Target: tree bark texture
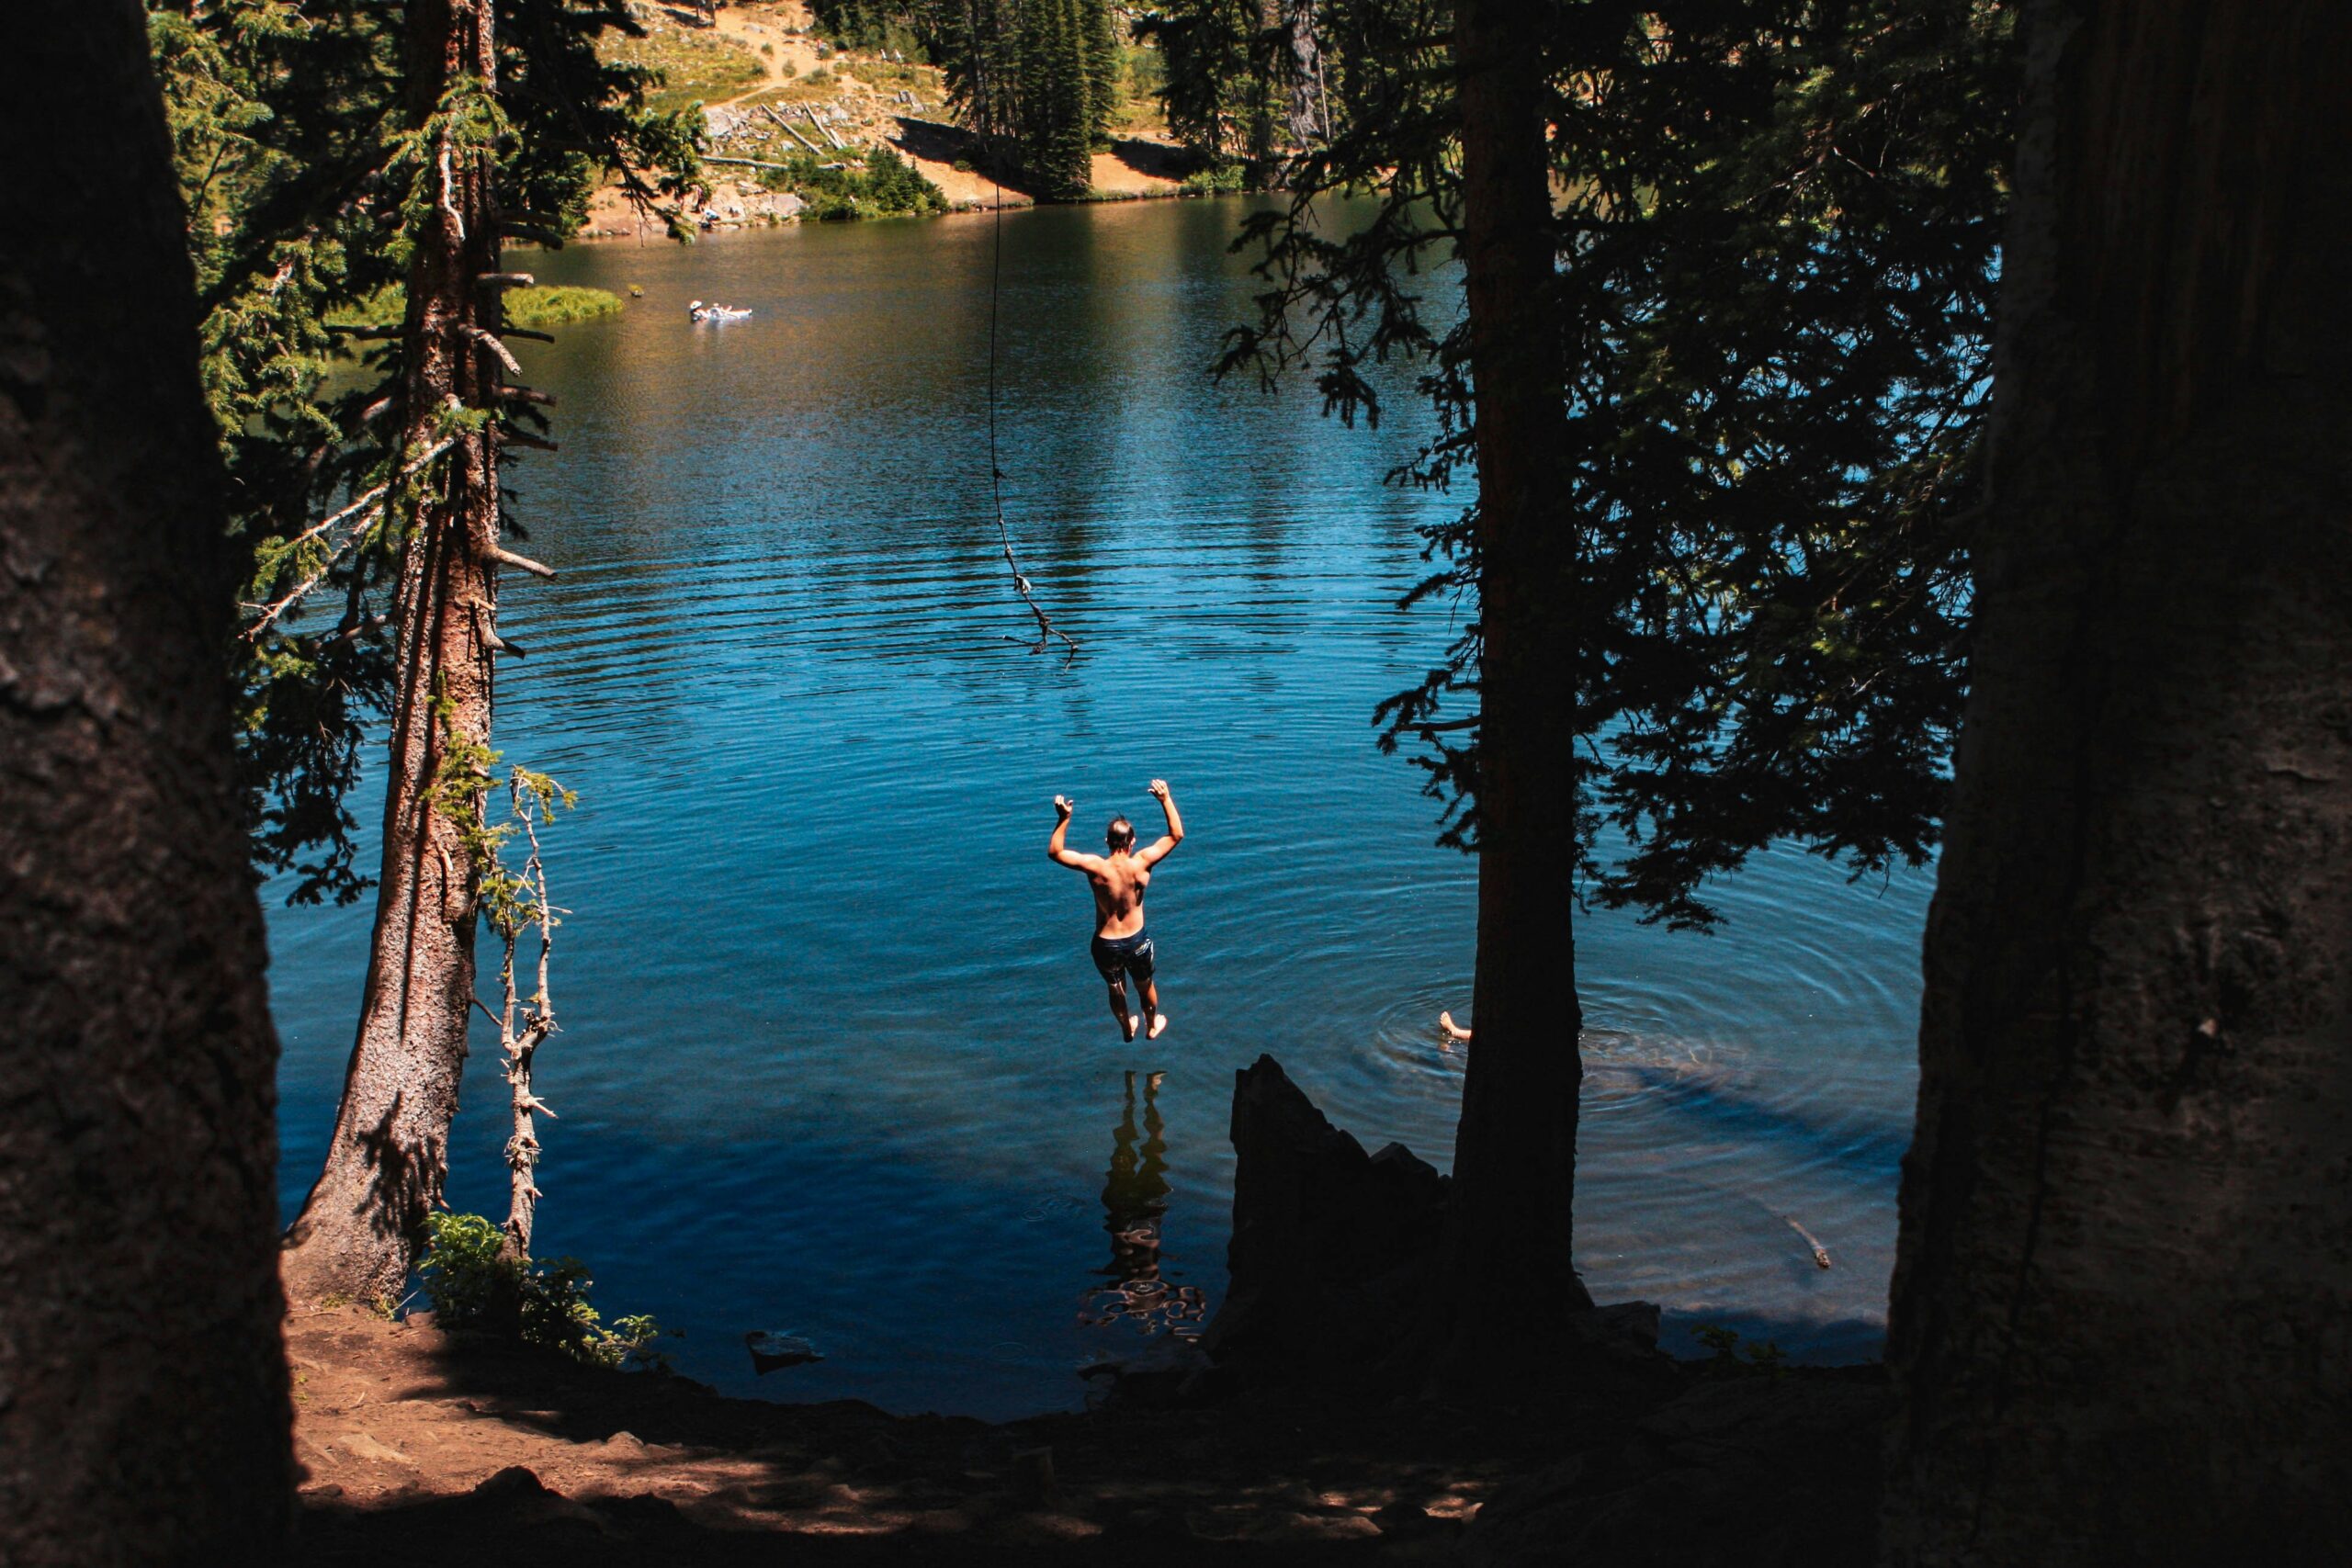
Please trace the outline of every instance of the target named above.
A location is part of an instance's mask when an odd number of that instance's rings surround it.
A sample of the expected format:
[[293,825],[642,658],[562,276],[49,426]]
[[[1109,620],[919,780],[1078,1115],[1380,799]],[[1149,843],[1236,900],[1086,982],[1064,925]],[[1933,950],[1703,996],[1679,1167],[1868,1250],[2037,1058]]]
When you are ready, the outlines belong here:
[[[479,873],[456,811],[481,819],[488,776],[469,776],[454,795],[435,789],[451,755],[487,745],[492,710],[498,513],[496,433],[476,430],[458,436],[441,488],[418,507],[400,559],[395,612],[397,670],[377,913],[357,1036],[324,1166],[287,1237],[286,1285],[295,1298],[392,1299],[402,1291],[424,1220],[441,1195],[474,1000]],[[403,400],[405,450],[422,451],[442,436],[451,411],[495,407],[501,362],[482,336],[500,323],[497,296],[480,280],[499,267],[498,214],[490,158],[459,146],[443,154],[435,214],[419,237],[408,283]],[[412,0],[408,9],[411,123],[425,124],[451,86],[471,77],[488,91],[495,85],[492,0]]]
[[1982,534],[1973,682],[1927,946],[1917,1134],[1905,1168],[1890,1353],[1900,1395],[1883,1549],[1898,1564],[2337,1561],[2352,1519],[2352,183],[2343,153],[2351,127],[2352,10],[2330,0],[2041,0],[2026,13],[2029,78],[1998,339],[1989,513]]
[[1316,0],[1281,0],[1288,49],[1287,123],[1295,145],[1303,152],[1329,141],[1328,109],[1317,28]]
[[274,1039],[264,986],[265,945],[236,795],[225,659],[234,591],[214,429],[199,395],[193,274],[141,7],[130,0],[39,0],[11,11],[9,47],[0,54],[0,122],[17,149],[0,204],[0,1560],[17,1567],[276,1562],[290,1503],[289,1419],[275,1251]]
[[1580,1067],[1570,907],[1577,859],[1574,772],[1575,540],[1554,474],[1566,437],[1557,341],[1544,330],[1555,288],[1541,17],[1548,8],[1464,0],[1454,10],[1462,118],[1463,262],[1470,324],[1477,458],[1481,718],[1476,786],[1479,871],[1475,1025],[1455,1155],[1448,1277],[1456,1348],[1525,1315],[1496,1309],[1506,1300],[1574,1310],[1591,1305],[1570,1258]]

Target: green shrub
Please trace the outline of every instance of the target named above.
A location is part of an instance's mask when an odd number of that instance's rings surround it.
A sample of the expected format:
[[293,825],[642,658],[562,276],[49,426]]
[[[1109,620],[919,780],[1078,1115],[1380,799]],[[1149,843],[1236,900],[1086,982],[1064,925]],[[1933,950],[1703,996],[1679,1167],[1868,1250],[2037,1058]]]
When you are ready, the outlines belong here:
[[1236,193],[1243,189],[1245,174],[1243,166],[1238,163],[1228,163],[1196,171],[1187,175],[1182,182],[1182,189],[1188,195],[1205,195]]
[[858,164],[831,167],[804,150],[787,156],[786,169],[763,171],[761,179],[769,188],[794,191],[808,204],[808,215],[819,220],[839,220],[897,215],[931,215],[946,211],[945,197],[939,187],[889,147],[879,146],[868,151]]
[[587,1296],[593,1283],[583,1264],[573,1258],[510,1260],[501,1255],[503,1233],[487,1218],[473,1214],[437,1213],[427,1216],[428,1248],[418,1271],[439,1327],[515,1335],[523,1344],[591,1365],[619,1369],[667,1370],[667,1358],[655,1345],[662,1331],[650,1314],[626,1315],[607,1327]]

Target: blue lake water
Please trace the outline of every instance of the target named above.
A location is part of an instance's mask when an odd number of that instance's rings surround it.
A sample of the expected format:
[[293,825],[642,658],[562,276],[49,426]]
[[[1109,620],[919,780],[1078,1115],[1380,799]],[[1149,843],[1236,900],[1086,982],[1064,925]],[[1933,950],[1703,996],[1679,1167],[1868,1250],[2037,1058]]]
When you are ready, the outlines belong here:
[[[560,452],[515,470],[532,553],[561,569],[556,581],[510,581],[497,743],[581,792],[550,839],[561,1033],[538,1058],[548,1101],[539,1250],[587,1257],[605,1311],[657,1314],[682,1370],[734,1392],[1002,1416],[1080,1403],[1081,1360],[1211,1311],[1224,1290],[1232,1072],[1271,1051],[1340,1126],[1450,1165],[1463,1058],[1437,1038],[1438,1011],[1466,1012],[1473,961],[1475,863],[1439,847],[1417,769],[1374,750],[1370,709],[1441,656],[1448,610],[1393,606],[1423,570],[1415,529],[1459,502],[1381,485],[1418,436],[1406,389],[1377,433],[1319,420],[1308,388],[1271,398],[1205,376],[1220,332],[1249,310],[1250,279],[1225,248],[1246,207],[1234,200],[1051,209],[1004,216],[1000,404],[1009,521],[1041,600],[1083,646],[1075,661],[1029,653],[989,510],[984,396],[992,226],[985,217],[792,229],[667,244],[584,246],[519,261],[545,280],[644,289],[625,313],[520,349],[531,382],[555,393]],[[1676,935],[1598,913],[1577,927],[1588,1063],[1576,1250],[1597,1297],[1660,1301],[1677,1328],[1724,1321],[1821,1359],[1875,1353],[1893,1257],[1896,1163],[1909,1135],[1924,874],[1859,886],[1800,853],[1775,852],[1719,891],[1732,923],[1716,937]],[[1152,776],[1172,783],[1191,835],[1150,891],[1168,1035],[1123,1045],[1089,963],[1086,886],[1043,856],[1056,792],[1073,795],[1084,848],[1115,810],[1153,829]],[[350,1042],[368,922],[365,907],[271,910],[288,1213],[316,1172]],[[504,1122],[493,1043],[479,1034],[448,1190],[454,1207],[503,1213]],[[751,1329],[798,1331],[828,1359],[755,1380],[741,1338]],[[692,298],[752,308],[748,321],[690,326]],[[1782,1216],[1795,1216],[1834,1256],[1825,1272]]]

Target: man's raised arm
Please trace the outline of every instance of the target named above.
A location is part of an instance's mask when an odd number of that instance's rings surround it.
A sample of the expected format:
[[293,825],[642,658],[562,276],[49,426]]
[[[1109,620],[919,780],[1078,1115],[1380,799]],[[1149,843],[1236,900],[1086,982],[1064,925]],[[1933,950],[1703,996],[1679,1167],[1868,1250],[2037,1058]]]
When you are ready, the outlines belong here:
[[1075,803],[1057,794],[1053,802],[1058,816],[1048,844],[1048,857],[1057,863],[1076,869],[1085,870],[1095,857],[1069,850],[1065,844],[1066,832],[1073,813]]
[[1155,864],[1171,852],[1183,840],[1184,832],[1180,815],[1165,780],[1153,779],[1149,786],[1150,792],[1161,804],[1167,823],[1167,833],[1143,851],[1139,857],[1147,866]]

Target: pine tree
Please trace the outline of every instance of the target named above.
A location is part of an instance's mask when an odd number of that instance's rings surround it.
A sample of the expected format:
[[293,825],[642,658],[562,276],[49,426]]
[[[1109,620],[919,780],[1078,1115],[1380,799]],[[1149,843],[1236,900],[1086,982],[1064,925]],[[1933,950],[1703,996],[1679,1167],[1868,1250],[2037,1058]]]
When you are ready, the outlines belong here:
[[[250,565],[235,657],[257,864],[299,873],[294,897],[354,898],[368,885],[351,863],[353,820],[344,802],[358,770],[362,728],[378,714],[393,721],[376,940],[338,1134],[287,1265],[299,1289],[368,1296],[399,1287],[421,1215],[436,1197],[471,1003],[474,861],[467,844],[481,790],[465,772],[486,740],[495,627],[493,575],[507,519],[497,479],[501,449],[542,445],[509,377],[495,278],[503,238],[557,240],[578,220],[600,164],[671,169],[673,186],[695,174],[694,125],[639,109],[643,74],[598,62],[594,39],[616,17],[594,0],[418,0],[399,9],[352,0],[229,0],[149,18],[202,287],[204,379],[230,468],[232,527]],[[390,288],[405,290],[406,319],[371,355],[328,381],[337,314]]]
[[1091,137],[1087,64],[1080,0],[1023,0],[1021,39],[1023,92],[1019,132],[1024,175],[1041,198],[1062,200],[1081,198],[1091,186]]
[[1124,100],[1125,62],[1118,26],[1108,0],[1080,0],[1088,85],[1090,138],[1094,145],[1107,149]]

